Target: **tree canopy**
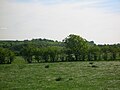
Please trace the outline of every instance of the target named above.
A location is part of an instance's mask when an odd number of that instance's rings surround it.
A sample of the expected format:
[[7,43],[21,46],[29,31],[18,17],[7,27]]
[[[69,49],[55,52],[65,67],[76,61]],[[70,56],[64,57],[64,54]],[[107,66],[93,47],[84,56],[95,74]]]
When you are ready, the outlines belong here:
[[20,41],[16,40],[17,41],[0,41],[0,64],[12,63],[12,62],[16,56],[22,56],[26,62],[30,63],[35,62],[51,62],[68,61],[90,61],[110,60],[120,60],[120,44],[113,44],[111,45],[107,44],[101,45],[97,45],[93,42],[95,41],[88,41],[80,36],[78,35],[71,34],[65,38],[61,43],[61,41],[57,41],[46,39],[40,39],[42,38],[29,40]]

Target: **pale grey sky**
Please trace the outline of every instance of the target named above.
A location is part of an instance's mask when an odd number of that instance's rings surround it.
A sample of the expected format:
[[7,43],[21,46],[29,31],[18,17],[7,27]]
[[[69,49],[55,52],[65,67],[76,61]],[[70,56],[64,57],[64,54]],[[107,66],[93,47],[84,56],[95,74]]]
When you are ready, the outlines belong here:
[[105,43],[107,44],[116,43],[120,43],[120,0],[0,0],[0,39],[3,40],[9,39],[20,40],[36,38],[46,38],[56,40],[62,40],[70,34],[75,34],[79,35],[88,40],[92,40],[96,42],[94,43],[101,44]]

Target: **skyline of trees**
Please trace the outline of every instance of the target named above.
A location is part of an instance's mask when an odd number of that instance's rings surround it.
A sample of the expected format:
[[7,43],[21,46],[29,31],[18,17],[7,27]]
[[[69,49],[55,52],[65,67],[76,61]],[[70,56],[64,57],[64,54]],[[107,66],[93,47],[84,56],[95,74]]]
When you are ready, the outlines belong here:
[[78,35],[71,34],[65,38],[62,42],[45,39],[36,39],[20,41],[0,41],[0,64],[9,63],[11,63],[14,59],[15,56],[22,56],[25,60],[25,61],[29,63],[36,62],[40,63],[41,62],[47,62],[70,61],[96,61],[107,60],[105,61],[114,60],[120,60],[120,43],[111,45],[107,44],[101,45],[97,45],[93,42],[95,41],[87,41],[87,40],[83,38]]

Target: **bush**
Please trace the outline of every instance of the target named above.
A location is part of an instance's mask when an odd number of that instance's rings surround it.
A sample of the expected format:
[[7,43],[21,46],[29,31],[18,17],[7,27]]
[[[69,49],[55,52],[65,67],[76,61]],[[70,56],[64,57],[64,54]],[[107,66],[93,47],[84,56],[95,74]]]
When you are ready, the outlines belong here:
[[93,65],[92,66],[92,67],[97,68],[99,66]]
[[1,48],[0,49],[0,64],[11,64],[14,59],[15,54],[10,50],[9,49]]
[[45,68],[49,68],[49,65],[46,65]]
[[73,78],[69,78],[69,80],[73,80]]
[[93,62],[89,62],[89,64],[93,64]]
[[61,81],[62,79],[63,78],[59,77],[54,80],[58,81]]

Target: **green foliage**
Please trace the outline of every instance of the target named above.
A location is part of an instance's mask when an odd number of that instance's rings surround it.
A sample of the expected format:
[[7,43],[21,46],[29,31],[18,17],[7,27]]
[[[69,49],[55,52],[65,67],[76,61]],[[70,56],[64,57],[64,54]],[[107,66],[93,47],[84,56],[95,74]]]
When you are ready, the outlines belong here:
[[95,60],[95,61],[100,59],[100,58],[99,55],[100,57],[100,52],[101,52],[99,47],[96,45],[91,46],[91,44],[88,49],[88,59],[89,61],[94,60]]
[[15,60],[11,63],[14,64],[26,64],[26,63],[23,57],[21,56],[17,56],[13,59]]
[[11,64],[14,59],[14,55],[15,56],[13,52],[12,51],[8,49],[0,48],[0,64]]
[[35,50],[33,46],[29,45],[27,45],[21,49],[21,54],[25,60],[29,63],[32,63],[32,59],[34,51]]
[[57,61],[58,60],[58,56],[60,53],[61,48],[53,46],[54,47],[48,47],[48,51],[50,58],[51,62]]
[[[25,60],[25,61],[29,63],[38,62],[38,63],[43,62],[48,62],[73,61],[87,61],[109,60],[120,60],[120,44],[106,45],[97,45],[93,42],[95,41],[88,41],[81,37],[77,35],[71,34],[63,40],[63,42],[46,39],[40,39],[42,38],[29,40],[19,41],[0,41],[0,48],[8,49],[5,53],[4,50],[1,49],[1,57],[0,55],[1,60],[0,62],[3,63],[7,63],[6,59],[7,60],[8,60],[8,63],[11,63],[13,59],[12,58],[14,56],[12,52],[14,52],[17,57],[22,56]],[[11,59],[10,58],[9,56],[11,56]],[[9,59],[7,59],[8,57]]]
[[[69,56],[70,54],[70,57],[73,53],[73,56],[71,57],[75,56],[75,59],[76,61],[80,59],[81,58],[80,55],[83,56],[86,52],[88,47],[87,42],[86,40],[81,37],[77,35],[72,34],[70,35],[66,38],[64,39],[65,47],[67,48],[68,52],[70,52]],[[84,59],[84,58],[83,57],[83,59]]]

